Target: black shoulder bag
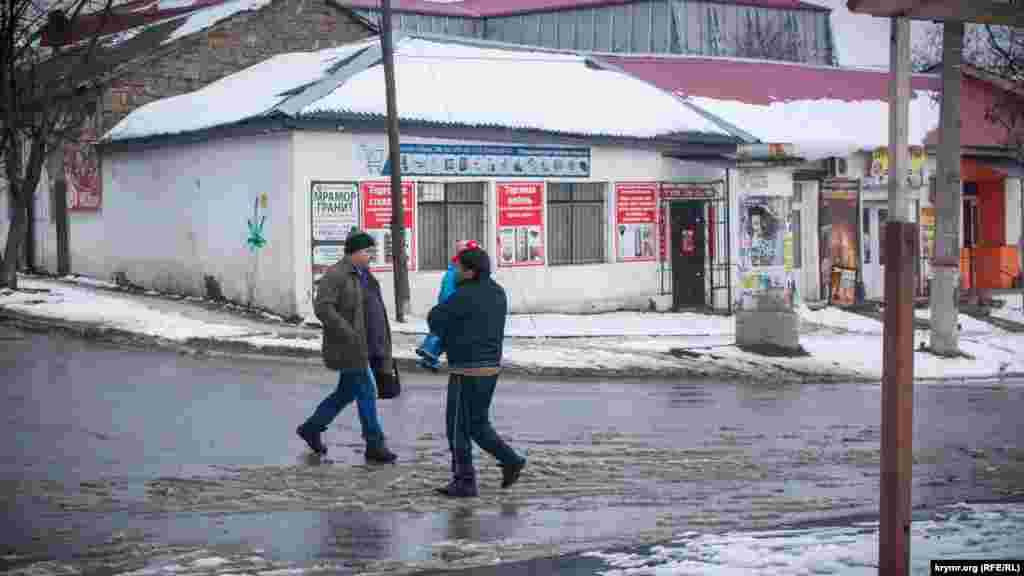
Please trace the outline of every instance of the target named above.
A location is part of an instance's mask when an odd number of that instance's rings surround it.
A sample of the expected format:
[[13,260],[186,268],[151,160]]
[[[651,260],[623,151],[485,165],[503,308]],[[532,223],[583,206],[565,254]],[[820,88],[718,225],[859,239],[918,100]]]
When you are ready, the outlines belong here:
[[377,386],[378,396],[381,399],[392,399],[398,397],[401,392],[401,388],[400,375],[397,366],[397,364],[393,358],[391,362],[390,370],[386,370],[381,367],[374,367],[373,371]]

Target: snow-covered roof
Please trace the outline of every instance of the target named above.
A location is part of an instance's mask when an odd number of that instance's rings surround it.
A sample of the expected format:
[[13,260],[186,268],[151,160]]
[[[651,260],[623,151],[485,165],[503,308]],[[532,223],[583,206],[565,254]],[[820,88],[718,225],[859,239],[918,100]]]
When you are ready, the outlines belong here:
[[[764,142],[793,143],[798,155],[808,160],[847,156],[857,151],[888,146],[889,137],[888,126],[889,114],[887,102],[876,100],[846,101],[830,99],[798,100],[760,104],[753,104],[730,100],[691,96],[687,99],[702,109],[726,120]],[[934,101],[934,91],[915,91],[909,106],[909,120],[908,141],[910,145],[923,145],[928,133],[938,125],[940,116],[938,103]]]
[[[671,93],[623,73],[591,65],[584,57],[523,49],[505,49],[410,36],[399,38],[394,49],[399,115],[404,120],[468,127],[501,127],[588,136],[606,136],[650,139],[681,134],[710,136],[735,140],[723,126],[694,111]],[[283,54],[218,81],[195,92],[151,103],[134,110],[105,136],[106,141],[115,141],[191,132],[279,114],[294,118],[332,116],[383,117],[386,113],[383,71],[377,38],[357,43],[315,52]]]

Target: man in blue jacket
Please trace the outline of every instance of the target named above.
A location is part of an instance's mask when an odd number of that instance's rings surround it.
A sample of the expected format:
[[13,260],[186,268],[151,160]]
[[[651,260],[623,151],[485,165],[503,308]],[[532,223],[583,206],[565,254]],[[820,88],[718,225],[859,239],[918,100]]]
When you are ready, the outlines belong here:
[[439,337],[447,352],[450,375],[447,393],[446,416],[448,444],[452,455],[453,481],[436,492],[449,497],[476,497],[478,492],[472,457],[472,441],[496,458],[502,470],[502,488],[508,488],[517,481],[527,461],[504,442],[489,421],[490,406],[500,371],[505,324],[508,306],[505,290],[492,279],[489,255],[482,249],[471,249],[460,252],[457,264],[457,289],[450,299],[434,307],[427,316],[431,332]]

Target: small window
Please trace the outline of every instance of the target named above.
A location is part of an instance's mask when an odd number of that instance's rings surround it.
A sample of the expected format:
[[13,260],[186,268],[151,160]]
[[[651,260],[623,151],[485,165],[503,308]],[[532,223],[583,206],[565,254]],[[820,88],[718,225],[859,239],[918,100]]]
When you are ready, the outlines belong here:
[[547,189],[549,243],[550,265],[573,265],[603,263],[606,259],[605,253],[607,217],[605,207],[606,183],[549,183]]
[[438,183],[420,182],[417,189],[419,240],[419,262],[422,270],[442,270],[446,268],[451,258],[454,244],[457,240],[474,239],[484,243],[485,205],[485,196],[486,184],[482,182]]

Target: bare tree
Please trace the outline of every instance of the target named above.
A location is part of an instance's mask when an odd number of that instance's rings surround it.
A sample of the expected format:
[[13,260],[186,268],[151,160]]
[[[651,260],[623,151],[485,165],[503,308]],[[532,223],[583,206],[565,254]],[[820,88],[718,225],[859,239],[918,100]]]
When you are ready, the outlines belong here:
[[736,49],[738,57],[772,60],[792,61],[797,62],[804,61],[804,45],[794,16],[788,13],[774,17],[761,18],[761,13],[757,10],[751,10],[746,13],[745,32],[738,40]]
[[[1005,145],[1016,153],[1019,159],[1024,162],[1024,30],[1017,28],[968,24],[964,36],[963,63],[970,67],[971,73],[998,88],[999,95],[986,112],[986,120],[1005,131]],[[936,70],[941,65],[942,27],[936,23],[928,29],[925,40],[914,53],[914,67],[920,71]]]
[[50,151],[69,139],[75,138],[96,99],[104,66],[99,54],[102,33],[111,17],[113,0],[4,0],[0,9],[0,161],[13,214],[0,266],[0,287],[17,288],[17,268],[19,256],[29,228],[29,207],[40,180],[43,165]]

